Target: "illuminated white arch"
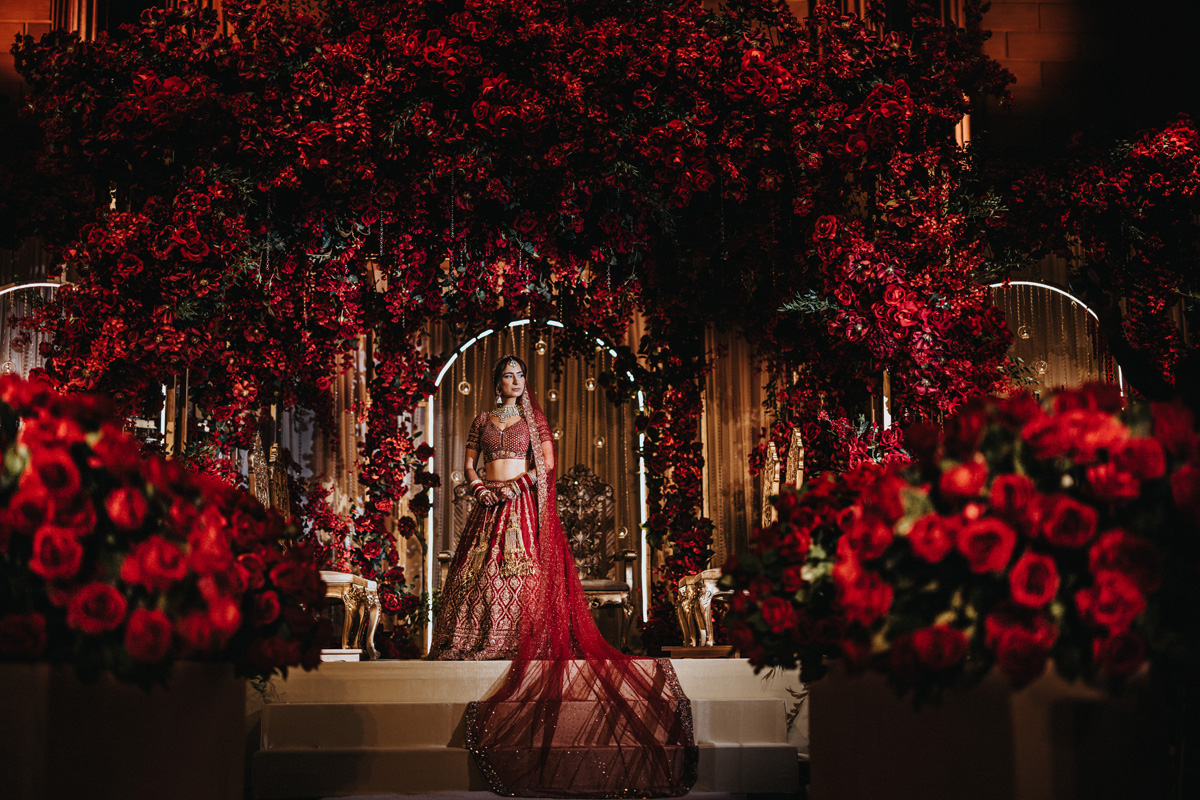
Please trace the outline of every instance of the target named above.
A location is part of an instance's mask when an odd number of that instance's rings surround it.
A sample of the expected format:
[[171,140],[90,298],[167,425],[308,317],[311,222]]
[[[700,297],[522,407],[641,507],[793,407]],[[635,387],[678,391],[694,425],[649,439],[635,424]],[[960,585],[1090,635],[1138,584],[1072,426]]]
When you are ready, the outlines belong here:
[[51,282],[40,281],[34,282],[10,283],[0,288],[0,298],[14,292],[25,289],[46,288],[52,288],[56,289],[63,285],[59,282]]
[[[1027,286],[1043,288],[1059,294],[1085,310],[1094,319],[1099,323],[1098,314],[1080,299],[1065,290],[1054,285],[1038,281],[1016,280],[989,284],[989,288],[1005,288],[1011,286]],[[1118,388],[1124,394],[1123,374],[1119,362],[1117,365]]]
[[[641,597],[642,619],[648,617],[649,573],[647,566],[647,543],[646,539],[647,503],[646,470],[644,457],[639,454],[639,521],[638,554],[642,579]],[[497,333],[497,329],[489,328],[461,344],[442,367],[435,380],[435,392],[427,396],[427,429],[432,437],[434,429],[434,395],[456,360],[470,348],[492,334]],[[432,597],[435,554],[432,545],[434,514],[432,504],[427,515],[426,536],[427,542],[425,591]],[[611,357],[617,357],[618,353],[611,343],[597,336],[596,343],[607,350]],[[534,320],[527,318],[508,323],[504,328],[514,328],[530,324]],[[432,636],[432,619],[426,628],[425,643],[428,649]],[[644,409],[646,400],[640,388],[637,393],[638,409]],[[563,322],[551,319],[544,322],[548,327],[565,328]],[[644,450],[645,435],[639,432],[639,451]],[[428,471],[434,471],[434,458],[429,459]],[[632,372],[626,372],[631,382],[636,380]]]

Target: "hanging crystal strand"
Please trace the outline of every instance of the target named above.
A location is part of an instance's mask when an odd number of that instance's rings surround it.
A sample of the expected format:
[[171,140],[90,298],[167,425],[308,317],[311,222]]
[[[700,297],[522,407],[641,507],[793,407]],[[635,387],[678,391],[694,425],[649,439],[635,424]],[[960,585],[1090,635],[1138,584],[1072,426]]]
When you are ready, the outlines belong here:
[[454,254],[456,231],[456,203],[455,199],[456,195],[456,175],[452,170],[451,175],[451,181],[452,185],[451,189],[450,208],[450,246],[449,265],[452,269],[454,265]]

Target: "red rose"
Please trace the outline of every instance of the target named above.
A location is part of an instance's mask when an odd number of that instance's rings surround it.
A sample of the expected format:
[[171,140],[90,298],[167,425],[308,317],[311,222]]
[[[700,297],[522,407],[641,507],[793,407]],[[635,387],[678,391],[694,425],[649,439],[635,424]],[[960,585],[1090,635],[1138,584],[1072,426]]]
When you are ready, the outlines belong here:
[[967,636],[960,630],[942,625],[936,625],[918,630],[911,635],[911,645],[918,661],[930,669],[941,670],[950,668],[962,662],[967,652]]
[[1112,635],[1124,633],[1145,609],[1147,601],[1136,585],[1129,577],[1115,571],[1103,571],[1095,576],[1095,585],[1076,592],[1075,598],[1081,617],[1092,625],[1105,628]]
[[871,560],[881,556],[893,539],[892,528],[874,516],[865,516],[852,520],[838,543],[838,555],[846,555],[843,549],[850,551],[861,560]]
[[117,528],[123,531],[130,532],[140,529],[144,523],[147,510],[147,502],[143,493],[129,486],[123,486],[110,493],[105,501],[105,508],[110,519]]
[[1036,495],[1036,489],[1032,480],[1024,475],[1007,474],[998,476],[993,480],[990,490],[990,500],[993,513],[1014,524],[1023,517],[1025,509]]
[[170,647],[172,635],[172,626],[170,621],[162,611],[137,608],[130,615],[124,638],[125,648],[133,659],[147,663],[157,663],[165,657]]
[[1196,528],[1200,528],[1200,468],[1190,462],[1180,467],[1170,478],[1171,491],[1176,506],[1184,517]]
[[1055,561],[1052,557],[1028,551],[1017,561],[1009,575],[1011,596],[1017,604],[1032,608],[1041,608],[1053,599],[1059,588],[1060,580]]
[[227,521],[215,508],[211,507],[203,511],[188,536],[189,551],[188,556],[188,565],[199,574],[207,574],[222,571],[228,568],[233,558],[230,550],[228,534],[226,529]]
[[1000,668],[1018,684],[1024,684],[1039,676],[1044,670],[1047,658],[1058,636],[1058,629],[1040,616],[1026,619],[1003,612],[998,612],[988,616],[985,625],[985,644],[995,652]]
[[1146,660],[1146,647],[1144,639],[1135,632],[1128,631],[1106,638],[1099,638],[1093,641],[1093,660],[1102,670],[1115,677],[1127,677],[1135,673]]
[[761,612],[765,623],[770,631],[777,634],[782,633],[795,627],[797,620],[795,608],[788,601],[778,597],[770,597],[764,601],[761,607]]
[[1172,403],[1152,403],[1153,436],[1169,454],[1178,458],[1190,458],[1196,451],[1196,440],[1194,419],[1192,413],[1178,401]]
[[236,602],[227,597],[220,597],[209,601],[209,619],[216,634],[222,645],[236,633],[241,624],[242,619],[241,612]]
[[942,473],[939,483],[939,487],[943,495],[952,500],[967,500],[977,497],[986,482],[988,474],[988,469],[985,461],[979,459],[966,464],[962,464]]
[[278,596],[275,592],[269,591],[258,595],[254,599],[254,609],[252,619],[254,625],[269,625],[279,618],[281,608]]
[[803,565],[796,564],[788,567],[783,570],[781,580],[781,584],[784,590],[788,592],[793,593],[800,591],[806,583],[803,577]]
[[183,552],[177,545],[158,535],[154,535],[138,544],[126,557],[121,567],[120,577],[127,582],[141,585],[152,591],[164,592],[186,577],[188,572],[187,565]]
[[965,523],[957,532],[957,548],[966,558],[971,571],[979,574],[1002,571],[1006,568],[1016,544],[1016,532],[1009,526],[996,518],[982,518]]
[[35,484],[31,486],[23,482],[17,492],[10,498],[8,508],[0,510],[0,524],[12,533],[30,536],[47,520],[49,508],[49,500],[43,488]]
[[187,655],[210,655],[218,650],[221,645],[208,614],[198,611],[188,612],[177,624],[177,633]]
[[1152,480],[1160,478],[1165,474],[1166,466],[1165,455],[1162,447],[1155,438],[1138,438],[1129,441],[1113,455],[1113,464],[1120,470],[1131,474],[1141,480]]
[[68,626],[90,635],[96,635],[116,629],[123,622],[127,608],[127,603],[123,595],[110,585],[94,581],[84,586],[71,597],[68,608],[67,621]]
[[277,636],[272,636],[257,642],[252,646],[250,653],[250,659],[257,668],[265,672],[294,664],[291,660],[292,650],[288,645],[287,641]]
[[61,496],[54,499],[52,505],[53,512],[52,521],[58,526],[71,529],[76,536],[82,537],[88,535],[94,530],[97,521],[95,508],[88,494],[82,490],[70,495]]
[[939,563],[954,546],[954,538],[945,520],[936,514],[928,514],[916,521],[908,534],[908,540],[913,553],[929,563]]
[[75,577],[81,565],[83,556],[83,548],[78,539],[71,531],[47,524],[39,529],[34,537],[32,556],[30,562],[30,569],[45,580],[69,580]]
[[869,627],[878,619],[888,612],[893,598],[893,589],[875,572],[863,569],[847,561],[834,566],[833,576],[837,589],[837,604],[848,621],[861,623],[864,627]]
[[907,488],[908,482],[893,472],[889,471],[881,475],[878,480],[868,485],[861,493],[859,503],[866,513],[880,517],[887,525],[892,525],[904,515],[903,491]]
[[53,498],[72,495],[81,489],[81,479],[78,468],[66,447],[38,447],[30,447],[30,459],[26,474],[27,478],[36,481]]
[[839,222],[837,217],[832,215],[823,215],[817,219],[815,227],[814,240],[831,239],[835,238],[838,232]]
[[1092,495],[1100,500],[1120,504],[1134,500],[1139,496],[1141,489],[1140,481],[1131,473],[1121,471],[1114,463],[1106,463],[1088,467],[1086,474]]
[[1076,548],[1084,546],[1095,537],[1098,519],[1096,510],[1065,495],[1060,494],[1046,498],[1046,504],[1039,527],[1041,533],[1049,542],[1058,546]]
[[1108,570],[1118,572],[1130,578],[1141,592],[1149,594],[1158,590],[1161,582],[1161,559],[1157,548],[1151,542],[1118,529],[1106,532],[1092,546],[1089,552],[1089,567],[1094,575]]
[[36,612],[27,614],[13,614],[0,618],[0,655],[23,660],[34,660],[40,657],[47,643],[46,622],[42,615]]
[[270,577],[272,582],[283,594],[293,596],[301,602],[316,602],[323,594],[324,588],[317,569],[313,564],[290,560],[281,563],[271,570]]
[[260,557],[253,553],[245,553],[237,557],[237,566],[242,576],[244,585],[250,590],[257,590],[262,588],[265,582],[265,567]]

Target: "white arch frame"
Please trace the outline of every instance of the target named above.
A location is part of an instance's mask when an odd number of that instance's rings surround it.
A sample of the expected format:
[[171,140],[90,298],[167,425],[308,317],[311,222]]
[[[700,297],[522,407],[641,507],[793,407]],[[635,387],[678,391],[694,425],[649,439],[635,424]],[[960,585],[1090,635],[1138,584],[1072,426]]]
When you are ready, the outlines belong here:
[[63,285],[63,282],[53,281],[30,281],[28,282],[14,282],[0,287],[0,298],[21,290],[28,289],[50,288],[56,289]]
[[[1005,288],[1011,286],[1027,286],[1044,288],[1061,295],[1065,297],[1075,304],[1081,307],[1099,323],[1098,314],[1080,299],[1060,287],[1045,282],[1022,280],[1005,281],[989,284],[989,288]],[[1117,365],[1118,389],[1124,394],[1123,374],[1119,362]]]
[[[639,487],[639,520],[638,553],[642,583],[640,595],[642,619],[648,616],[648,577],[646,528],[647,516],[647,495],[645,459],[640,453],[644,448],[645,434],[639,433],[638,483]],[[442,368],[434,382],[435,391],[426,397],[427,406],[426,439],[432,438],[434,429],[434,396],[456,360],[474,345],[498,331],[492,327],[473,337],[457,348]],[[436,555],[432,545],[434,514],[432,504],[426,519],[426,574],[424,590],[432,597],[434,567]],[[597,336],[596,343],[607,349],[610,356],[616,358],[618,353],[611,343]],[[512,321],[499,330],[515,328],[535,322],[530,318]],[[432,619],[425,630],[425,643],[427,649],[430,645],[432,636]],[[645,409],[645,394],[639,389],[637,393],[638,410]],[[565,324],[552,318],[544,322],[548,327],[565,328]],[[435,456],[430,458],[428,469],[433,472]],[[635,380],[633,373],[626,371],[631,382]]]

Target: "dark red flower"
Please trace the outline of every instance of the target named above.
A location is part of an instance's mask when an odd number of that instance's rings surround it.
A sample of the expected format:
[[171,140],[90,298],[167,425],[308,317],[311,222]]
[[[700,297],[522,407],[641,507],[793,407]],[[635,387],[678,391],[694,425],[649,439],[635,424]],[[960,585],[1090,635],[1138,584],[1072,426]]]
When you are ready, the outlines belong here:
[[1117,469],[1130,474],[1141,480],[1153,480],[1161,477],[1165,474],[1166,464],[1164,451],[1158,440],[1151,438],[1137,438],[1129,441],[1113,455],[1113,463]]
[[193,611],[185,614],[177,623],[177,634],[183,646],[186,655],[210,655],[216,652],[221,646],[220,640],[207,613],[202,611]]
[[1172,474],[1170,481],[1172,496],[1176,506],[1184,517],[1196,528],[1200,529],[1200,467],[1192,463],[1186,463]]
[[52,499],[73,495],[81,489],[81,477],[78,468],[66,447],[57,446],[43,447],[30,447],[30,461],[25,474],[44,488]]
[[92,582],[82,587],[71,597],[68,607],[67,622],[68,626],[90,635],[96,635],[116,629],[124,621],[127,608],[127,603],[123,595],[111,585],[98,582]]
[[958,529],[956,537],[957,550],[967,559],[970,570],[976,573],[995,572],[1003,571],[1007,567],[1016,543],[1016,533],[1011,527],[998,519],[990,518],[982,518],[965,523]]
[[164,613],[158,610],[151,610],[136,607],[130,615],[124,638],[125,648],[133,659],[147,663],[156,663],[162,661],[169,651],[172,639],[172,624]]
[[141,491],[130,486],[123,486],[112,491],[105,501],[105,508],[110,519],[117,528],[123,531],[130,532],[139,530],[144,523],[147,511],[147,502],[145,496]]
[[41,656],[47,643],[46,620],[41,614],[35,612],[26,614],[9,614],[0,619],[0,655],[22,660],[35,660]]
[[993,513],[1014,524],[1024,517],[1025,509],[1037,493],[1033,482],[1028,476],[1013,474],[995,476],[990,489],[990,499]]
[[1098,515],[1096,510],[1066,495],[1058,494],[1045,499],[1042,518],[1039,527],[1040,534],[1052,544],[1063,547],[1076,548],[1085,546],[1095,537],[1098,523]]
[[1105,463],[1088,467],[1086,471],[1087,479],[1092,495],[1099,500],[1117,504],[1127,503],[1137,498],[1141,490],[1141,484],[1135,475],[1121,470],[1113,463]]
[[188,573],[188,564],[182,550],[174,543],[158,535],[153,535],[133,548],[122,563],[120,574],[122,579],[130,583],[141,585],[152,591],[165,592],[184,579]]
[[254,597],[254,610],[251,622],[256,625],[268,625],[274,622],[280,615],[281,608],[277,593],[268,590]]
[[916,630],[911,637],[911,645],[918,661],[925,666],[937,670],[948,669],[962,662],[966,655],[968,642],[963,631],[943,625],[936,625]]
[[913,553],[929,563],[940,563],[954,546],[955,540],[946,520],[932,512],[918,519],[910,530],[907,537]]
[[1059,629],[1039,615],[1030,616],[1016,615],[1001,610],[988,616],[985,625],[985,644],[996,653],[997,662],[1002,670],[1019,685],[1027,683],[1040,675],[1044,671],[1047,658],[1058,637]]
[[1060,579],[1055,561],[1052,557],[1027,551],[1018,560],[1009,574],[1011,596],[1018,605],[1034,608],[1041,608],[1051,601],[1058,591]]
[[1105,638],[1098,638],[1093,641],[1093,660],[1104,671],[1114,677],[1127,677],[1132,675],[1146,662],[1146,643],[1142,636],[1132,631],[1128,631]]
[[1166,452],[1177,458],[1188,458],[1195,454],[1197,443],[1194,418],[1191,411],[1177,401],[1173,403],[1152,403],[1153,427],[1153,434]]
[[1075,598],[1081,617],[1092,625],[1104,628],[1112,635],[1125,632],[1145,609],[1147,600],[1130,577],[1115,571],[1104,571],[1096,574],[1094,585],[1076,592]]
[[887,612],[893,599],[893,589],[883,581],[882,577],[873,571],[864,569],[851,560],[839,561],[833,570],[833,576],[837,591],[837,605],[847,620],[869,627]]
[[974,461],[954,467],[942,474],[939,481],[939,488],[943,495],[952,500],[959,501],[972,499],[978,496],[982,490],[987,479],[988,471],[986,462],[981,458]]
[[84,554],[82,545],[72,531],[46,524],[38,530],[34,537],[32,556],[30,562],[30,568],[34,573],[47,580],[67,581],[77,576]]
[[1116,571],[1130,578],[1142,593],[1150,594],[1158,590],[1161,582],[1161,558],[1157,549],[1151,542],[1118,529],[1104,533],[1089,549],[1089,567],[1094,575],[1106,571]]
[[893,539],[893,532],[891,527],[878,518],[870,515],[855,518],[851,514],[851,519],[846,522],[848,526],[838,543],[838,555],[847,555],[844,551],[848,551],[861,560],[869,560],[881,557]]
[[772,633],[780,634],[795,627],[797,622],[796,610],[790,602],[778,597],[769,597],[762,603],[761,610],[765,624]]

